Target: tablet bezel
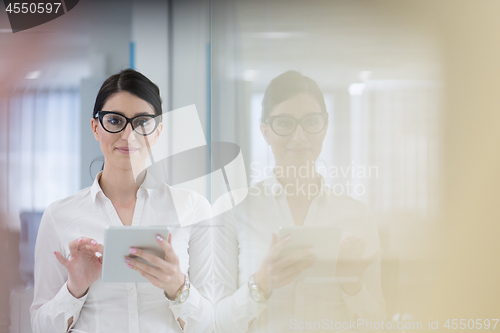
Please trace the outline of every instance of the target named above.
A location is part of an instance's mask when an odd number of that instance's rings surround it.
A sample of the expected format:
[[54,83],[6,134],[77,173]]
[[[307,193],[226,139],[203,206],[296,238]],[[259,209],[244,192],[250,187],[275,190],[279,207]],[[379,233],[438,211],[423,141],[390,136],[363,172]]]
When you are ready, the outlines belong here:
[[156,241],[156,236],[159,235],[168,240],[170,231],[168,227],[164,226],[151,226],[147,227],[137,226],[112,226],[105,229],[102,275],[102,282],[113,283],[117,282],[124,283],[144,283],[149,281],[138,272],[128,267],[124,260],[126,256],[130,255],[129,249],[132,247],[143,249],[160,257],[164,257],[164,251],[160,244]]

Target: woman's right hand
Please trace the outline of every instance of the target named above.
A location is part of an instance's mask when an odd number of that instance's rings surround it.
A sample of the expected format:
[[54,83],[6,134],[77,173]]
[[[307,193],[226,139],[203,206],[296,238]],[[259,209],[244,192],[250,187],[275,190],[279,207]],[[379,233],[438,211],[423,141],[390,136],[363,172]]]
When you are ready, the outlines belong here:
[[59,251],[54,252],[57,259],[68,271],[68,277],[67,286],[68,290],[75,298],[79,298],[85,295],[88,289],[92,283],[100,278],[102,269],[102,255],[97,257],[96,252],[103,253],[103,245],[90,238],[83,237],[69,242],[70,259],[66,259]]
[[280,254],[283,250],[291,241],[291,235],[278,242],[278,236],[273,232],[271,245],[268,253],[264,259],[260,268],[255,275],[255,282],[263,291],[267,299],[273,290],[287,285],[304,270],[310,267],[316,262],[317,258],[314,254],[314,248],[297,250],[284,257],[280,257]]

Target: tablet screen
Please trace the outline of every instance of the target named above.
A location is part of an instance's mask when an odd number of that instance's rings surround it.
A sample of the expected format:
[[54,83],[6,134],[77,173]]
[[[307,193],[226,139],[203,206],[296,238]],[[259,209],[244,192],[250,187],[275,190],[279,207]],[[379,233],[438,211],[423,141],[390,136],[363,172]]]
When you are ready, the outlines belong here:
[[144,227],[122,226],[124,227],[108,227],[105,232],[103,261],[102,278],[103,282],[150,282],[136,271],[127,267],[127,265],[124,261],[125,257],[130,255],[129,248],[134,247],[153,253],[161,258],[165,256],[163,249],[156,240],[156,236],[159,235],[168,240],[169,232],[169,228],[164,226]]

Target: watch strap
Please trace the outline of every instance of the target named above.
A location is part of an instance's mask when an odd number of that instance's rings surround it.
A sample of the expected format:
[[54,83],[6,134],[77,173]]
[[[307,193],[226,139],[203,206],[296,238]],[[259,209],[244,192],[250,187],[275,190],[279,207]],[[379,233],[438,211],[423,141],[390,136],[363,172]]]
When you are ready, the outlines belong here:
[[[173,300],[169,298],[166,292],[165,290],[164,293],[165,297],[169,300],[171,304],[180,304],[186,301],[189,296],[190,284],[188,277],[185,273],[184,276],[185,276],[185,280],[184,284],[180,287],[175,296]],[[185,292],[189,293],[185,299],[182,299],[183,294],[187,293]]]
[[249,279],[248,284],[248,285],[250,296],[255,302],[261,303],[266,301],[267,300],[263,291],[256,283],[255,280],[255,274],[252,274]]

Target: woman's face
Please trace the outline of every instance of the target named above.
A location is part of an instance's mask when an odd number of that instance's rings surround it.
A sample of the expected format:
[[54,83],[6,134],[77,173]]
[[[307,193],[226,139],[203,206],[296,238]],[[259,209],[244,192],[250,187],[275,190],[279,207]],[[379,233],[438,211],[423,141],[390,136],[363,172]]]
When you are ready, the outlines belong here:
[[[271,146],[276,162],[277,166],[298,166],[307,165],[308,161],[310,166],[316,161],[321,151],[323,142],[326,134],[327,126],[319,133],[313,134],[305,132],[301,125],[297,125],[295,131],[286,136],[280,136],[273,131],[267,123],[261,123],[261,130],[267,143]],[[312,96],[306,93],[302,93],[291,98],[275,106],[270,115],[271,116],[283,115],[290,116],[298,120],[310,114],[318,114],[322,112],[320,105]]]
[[[129,169],[134,168],[134,174],[138,174],[137,170],[142,171],[147,157],[149,156],[148,146],[153,146],[157,141],[163,126],[161,122],[152,134],[145,136],[139,134],[133,131],[130,122],[123,131],[116,133],[109,133],[103,128],[98,119],[94,118],[91,121],[92,130],[96,139],[99,143],[105,159],[105,167],[109,166],[120,169]],[[149,114],[154,115],[154,109],[148,102],[128,92],[119,92],[110,96],[105,103],[101,111],[111,111],[119,113],[129,118],[132,118],[139,115]]]

